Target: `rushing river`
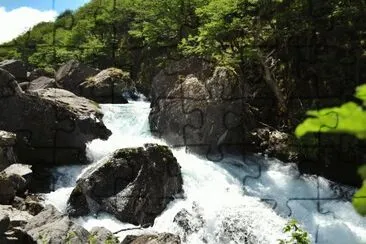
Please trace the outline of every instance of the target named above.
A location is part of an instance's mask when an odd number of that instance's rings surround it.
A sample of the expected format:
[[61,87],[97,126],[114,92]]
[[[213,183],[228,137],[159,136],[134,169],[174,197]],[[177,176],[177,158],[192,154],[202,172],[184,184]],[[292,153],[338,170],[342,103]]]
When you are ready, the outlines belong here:
[[[305,230],[309,232],[313,243],[330,243],[335,244],[366,243],[366,219],[359,216],[354,210],[350,202],[341,200],[342,188],[322,178],[312,177],[300,177],[295,166],[259,156],[243,159],[232,157],[218,163],[187,153],[182,149],[172,149],[181,167],[184,184],[184,199],[178,199],[170,203],[166,209],[155,221],[154,226],[143,230],[138,229],[120,232],[117,236],[122,240],[126,235],[153,232],[168,232],[179,234],[185,242],[191,244],[208,243],[276,243],[287,236],[282,233],[282,228],[291,217],[297,219]],[[149,104],[145,102],[132,102],[125,105],[102,105],[102,109],[105,115],[104,124],[114,133],[107,141],[95,140],[88,144],[88,156],[94,163],[87,167],[92,167],[102,158],[108,155],[118,148],[142,146],[146,142],[167,143],[154,137],[150,134],[148,124]],[[61,211],[65,212],[67,199],[72,190],[78,176],[83,170],[82,166],[68,166],[55,169],[54,174],[57,179],[56,190],[46,195],[46,202],[54,205]],[[130,224],[122,223],[108,215],[80,217],[74,220],[89,230],[95,226],[104,226],[113,232],[126,228],[137,227]],[[197,232],[186,235],[180,227],[173,222],[175,215],[184,208],[193,215],[193,221],[204,225]]]

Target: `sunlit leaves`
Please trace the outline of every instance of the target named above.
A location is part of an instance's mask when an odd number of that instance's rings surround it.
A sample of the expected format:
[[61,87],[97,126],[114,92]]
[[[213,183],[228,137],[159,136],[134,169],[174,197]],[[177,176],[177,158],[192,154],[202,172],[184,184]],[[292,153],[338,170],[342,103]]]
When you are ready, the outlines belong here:
[[297,137],[301,137],[308,133],[312,132],[315,133],[319,132],[326,133],[346,133],[351,134],[355,136],[360,139],[366,139],[366,111],[362,107],[357,104],[353,102],[348,102],[339,107],[329,108],[322,109],[318,111],[310,111],[306,113],[311,117],[307,119],[296,128],[295,133]]
[[[325,133],[346,133],[351,134],[355,136],[360,139],[366,139],[366,113],[365,109],[361,106],[354,102],[349,102],[344,104],[339,107],[327,108],[322,109],[318,111],[308,111],[307,114],[311,118],[308,118],[297,127],[294,134],[298,137],[301,137],[308,133],[314,133],[318,132]],[[362,85],[356,88],[355,98],[356,97],[366,102],[366,85]]]
[[303,230],[295,219],[290,219],[283,229],[283,233],[287,233],[291,235],[291,237],[287,240],[282,240],[284,239],[279,240],[279,244],[291,244],[295,243],[300,244],[310,244],[310,240],[307,232]]
[[363,85],[362,85],[356,88],[356,92],[355,96],[359,99],[363,101],[365,107],[366,105],[366,84],[365,84]]
[[[360,105],[354,102],[348,102],[339,107],[325,108],[318,111],[311,111],[307,112],[307,115],[312,116],[303,122],[296,128],[295,133],[297,137],[301,137],[308,133],[314,133],[318,132],[323,133],[345,133],[353,135],[360,139],[366,139],[366,110]],[[352,202],[355,208],[359,214],[366,216],[366,165],[362,166],[358,171],[363,180],[363,186],[357,191],[353,197]],[[364,105],[366,105],[366,83],[356,88],[355,97],[363,101]]]

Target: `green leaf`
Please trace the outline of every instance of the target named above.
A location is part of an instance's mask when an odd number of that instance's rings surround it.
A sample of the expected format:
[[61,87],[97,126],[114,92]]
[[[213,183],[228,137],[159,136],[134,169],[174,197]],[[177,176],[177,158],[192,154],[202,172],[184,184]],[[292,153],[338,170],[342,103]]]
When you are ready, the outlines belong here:
[[346,133],[351,134],[355,136],[360,139],[366,139],[366,111],[362,107],[357,104],[353,102],[349,102],[344,104],[340,107],[327,108],[316,111],[310,111],[307,113],[309,116],[313,116],[313,118],[308,118],[296,128],[295,133],[296,137],[301,137],[308,133],[312,132],[333,133]]
[[356,88],[356,92],[355,97],[356,97],[361,100],[362,100],[365,106],[366,106],[366,84],[365,84],[363,85],[362,85]]
[[353,205],[356,210],[360,215],[365,216],[366,216],[366,180],[364,180],[363,183],[362,187],[357,191],[353,197],[352,202]]

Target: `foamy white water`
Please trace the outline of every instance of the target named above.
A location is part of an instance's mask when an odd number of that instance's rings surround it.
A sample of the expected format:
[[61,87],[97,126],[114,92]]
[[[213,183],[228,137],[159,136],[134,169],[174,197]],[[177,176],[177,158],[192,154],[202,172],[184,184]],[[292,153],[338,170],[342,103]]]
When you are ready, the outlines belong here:
[[[184,149],[172,149],[173,153],[181,166],[184,184],[185,198],[176,200],[170,203],[167,208],[155,221],[154,226],[146,229],[125,231],[118,234],[121,241],[127,235],[154,232],[169,232],[179,234],[185,243],[278,243],[278,239],[286,237],[281,230],[289,218],[296,218],[311,236],[313,243],[366,243],[366,219],[359,216],[354,210],[351,203],[338,200],[324,200],[319,202],[319,210],[316,199],[318,195],[322,198],[336,199],[337,195],[331,183],[322,178],[308,177],[299,177],[296,167],[290,164],[284,164],[277,160],[270,160],[260,157],[254,157],[243,159],[234,157],[226,159],[219,163],[215,163],[194,155],[186,153]],[[102,158],[107,156],[118,148],[141,146],[145,143],[156,143],[165,144],[165,142],[151,136],[148,125],[149,104],[145,102],[133,102],[123,105],[101,105],[105,115],[104,122],[113,134],[107,141],[95,140],[88,145],[88,156],[94,163],[88,166],[89,169],[95,167]],[[57,190],[48,194],[46,202],[53,204],[61,211],[65,211],[67,200],[78,177],[83,169],[79,165],[54,169],[57,177]],[[81,217],[75,220],[89,230],[95,226],[103,226],[114,232],[124,228],[137,227],[130,224],[122,223],[109,215]],[[196,232],[188,235],[172,221],[176,214],[184,208],[194,216],[192,220],[204,226]],[[263,202],[259,199],[270,199]]]

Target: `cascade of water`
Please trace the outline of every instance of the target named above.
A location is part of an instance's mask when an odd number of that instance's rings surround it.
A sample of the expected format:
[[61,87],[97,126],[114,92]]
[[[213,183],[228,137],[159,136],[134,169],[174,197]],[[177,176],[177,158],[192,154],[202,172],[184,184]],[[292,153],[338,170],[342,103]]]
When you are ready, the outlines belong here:
[[[128,234],[138,234],[155,231],[176,233],[183,237],[185,243],[278,243],[278,239],[286,237],[281,231],[288,219],[289,215],[297,219],[311,235],[313,242],[322,243],[366,243],[366,220],[355,213],[350,202],[330,200],[320,201],[321,211],[319,211],[316,200],[297,200],[301,198],[317,198],[319,188],[319,196],[330,198],[337,198],[330,182],[322,178],[309,177],[299,177],[296,167],[290,164],[285,164],[277,160],[271,160],[260,157],[254,157],[243,160],[235,157],[227,158],[219,163],[214,163],[204,158],[186,153],[184,149],[174,150],[173,152],[181,166],[184,184],[185,198],[176,200],[170,203],[167,208],[155,221],[154,226],[143,230],[134,230],[118,233],[121,239]],[[88,144],[88,157],[94,163],[88,166],[89,170],[97,166],[101,159],[119,148],[140,146],[149,142],[165,144],[165,142],[151,136],[148,127],[149,104],[145,102],[132,102],[124,105],[101,105],[105,115],[104,122],[113,134],[107,141],[95,140]],[[53,204],[61,211],[66,211],[66,202],[78,175],[84,170],[79,165],[54,169],[61,176],[57,182],[57,190],[47,195],[47,202]],[[115,231],[124,228],[136,227],[130,224],[122,223],[106,214],[105,215],[81,217],[76,220],[88,230],[95,226],[103,226]],[[196,227],[196,231],[191,234],[187,234],[172,220],[181,209],[186,209],[192,216],[192,222]],[[255,179],[246,176],[258,174],[258,164],[261,168],[261,178]],[[268,204],[260,199],[264,198],[269,199]],[[275,210],[270,206],[276,203]],[[246,177],[245,185],[242,183]]]

